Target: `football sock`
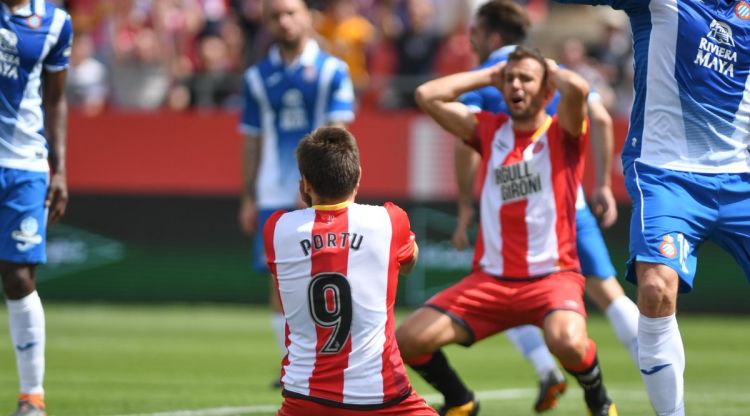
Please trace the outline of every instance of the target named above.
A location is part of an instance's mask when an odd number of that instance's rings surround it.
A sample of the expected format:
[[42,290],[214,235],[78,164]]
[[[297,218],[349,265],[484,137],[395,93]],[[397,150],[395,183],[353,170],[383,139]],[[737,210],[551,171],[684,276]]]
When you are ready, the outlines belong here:
[[507,337],[514,345],[534,367],[540,380],[551,371],[555,371],[557,367],[555,359],[547,347],[540,330],[536,327],[532,325],[523,325],[509,329],[505,332]]
[[445,356],[441,350],[437,350],[432,355],[430,359],[419,364],[410,364],[410,366],[432,386],[444,396],[446,406],[450,407],[465,404],[473,399],[473,395],[466,387],[461,380],[456,372],[450,366]]
[[642,376],[653,407],[658,415],[680,416],[684,415],[683,377],[685,364],[684,349],[675,314],[660,318],[651,318],[641,315],[639,319],[638,334],[639,365]]
[[616,336],[629,352],[634,362],[638,365],[638,342],[637,338],[638,332],[638,328],[639,310],[633,301],[628,297],[623,295],[612,302],[606,310],[605,313],[615,331]]
[[597,409],[601,407],[606,403],[608,399],[606,390],[604,386],[596,352],[596,344],[589,338],[589,346],[585,356],[579,365],[569,366],[564,365],[564,367],[578,382],[584,391],[584,399],[589,409]]
[[20,392],[24,394],[42,394],[45,362],[44,352],[45,348],[45,319],[42,304],[37,292],[35,291],[21,299],[15,300],[6,299],[6,303],[8,312],[10,333],[16,355],[20,386]]
[[271,319],[274,334],[274,338],[276,339],[278,347],[281,352],[282,357],[287,355],[287,351],[285,341],[286,334],[285,333],[286,323],[284,315],[282,313],[274,312]]

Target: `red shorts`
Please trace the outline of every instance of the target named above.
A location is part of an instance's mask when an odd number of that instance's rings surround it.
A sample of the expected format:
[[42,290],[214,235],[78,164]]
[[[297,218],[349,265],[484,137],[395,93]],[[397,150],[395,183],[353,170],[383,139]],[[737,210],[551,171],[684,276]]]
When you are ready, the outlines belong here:
[[379,409],[357,410],[329,406],[321,404],[309,400],[298,398],[286,397],[276,416],[367,416],[371,415],[380,416],[437,416],[438,414],[434,409],[427,405],[425,401],[412,390],[411,394],[406,398],[397,404],[384,408]]
[[580,313],[585,319],[586,315],[583,298],[585,277],[579,273],[567,271],[555,273],[533,280],[520,280],[500,279],[481,271],[475,271],[456,284],[440,292],[426,302],[426,306],[432,307],[445,313],[467,329],[472,339],[467,345],[513,327],[526,324],[532,324],[541,328],[546,315],[556,310],[570,310]]

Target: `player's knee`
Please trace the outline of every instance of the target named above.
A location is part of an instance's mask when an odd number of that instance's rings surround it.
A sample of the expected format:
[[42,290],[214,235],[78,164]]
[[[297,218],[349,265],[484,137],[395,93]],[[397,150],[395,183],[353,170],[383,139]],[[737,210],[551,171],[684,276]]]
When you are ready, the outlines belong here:
[[33,266],[29,265],[22,265],[4,262],[0,262],[0,275],[2,278],[3,289],[5,296],[9,299],[20,299],[32,293],[35,289]]
[[651,275],[639,280],[638,291],[638,301],[641,312],[647,315],[653,314],[657,315],[661,315],[663,311],[671,311],[676,293],[675,289],[671,288],[667,281],[659,276],[655,275]]
[[546,338],[547,345],[550,351],[563,363],[567,362],[576,363],[581,361],[585,357],[588,343],[585,333],[573,331],[560,331]]
[[407,360],[436,350],[439,346],[435,346],[434,337],[431,331],[421,329],[414,325],[410,325],[408,321],[396,330],[396,340],[403,358]]

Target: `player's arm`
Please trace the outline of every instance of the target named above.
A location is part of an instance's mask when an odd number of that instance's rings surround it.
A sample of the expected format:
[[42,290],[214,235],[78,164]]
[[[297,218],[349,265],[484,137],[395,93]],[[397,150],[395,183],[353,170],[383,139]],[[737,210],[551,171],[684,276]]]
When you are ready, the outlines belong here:
[[399,270],[399,275],[409,275],[412,271],[417,263],[419,251],[416,241],[413,241],[413,248],[414,252],[413,256],[411,260],[401,264]]
[[429,81],[418,87],[415,93],[416,101],[420,108],[433,118],[441,127],[464,141],[471,141],[477,122],[473,112],[465,105],[456,101],[461,94],[476,89],[493,84],[498,78],[505,65],[501,64],[489,68],[455,74]]
[[607,228],[614,224],[617,218],[617,209],[611,186],[611,179],[610,175],[613,151],[614,135],[612,118],[603,104],[600,100],[589,98],[588,105],[590,124],[590,136],[594,155],[596,183],[592,195],[592,206],[593,212],[599,219],[602,227]]
[[256,232],[258,211],[256,203],[256,185],[262,147],[262,139],[257,135],[249,134],[245,134],[243,142],[243,185],[241,199],[241,205],[239,217],[240,226],[246,234],[253,234]]
[[565,133],[572,137],[578,137],[584,132],[587,109],[586,107],[589,88],[587,81],[573,71],[559,67],[553,60],[548,60],[549,75],[552,86],[558,90],[560,94],[560,100],[558,106],[558,119],[561,127]]
[[[469,247],[471,243],[469,238],[468,231],[472,226],[476,214],[474,204],[474,182],[481,158],[473,148],[460,141],[456,141],[454,147],[454,172],[457,188],[457,220],[451,240],[455,248],[459,250]],[[474,90],[462,95],[459,100],[470,108],[471,112],[480,112],[484,106],[485,98],[480,90]]]
[[256,203],[256,185],[262,149],[261,124],[260,106],[252,89],[252,85],[259,82],[259,72],[252,67],[246,74],[243,86],[243,97],[244,105],[241,118],[240,128],[243,134],[242,167],[242,187],[238,220],[241,230],[250,236],[256,232],[258,211]]
[[67,70],[58,71],[43,71],[43,92],[44,124],[49,148],[48,159],[51,171],[49,186],[44,206],[49,209],[49,221],[54,224],[64,215],[68,201],[68,193],[66,177],[66,159],[67,125],[68,108],[65,96],[65,84]]

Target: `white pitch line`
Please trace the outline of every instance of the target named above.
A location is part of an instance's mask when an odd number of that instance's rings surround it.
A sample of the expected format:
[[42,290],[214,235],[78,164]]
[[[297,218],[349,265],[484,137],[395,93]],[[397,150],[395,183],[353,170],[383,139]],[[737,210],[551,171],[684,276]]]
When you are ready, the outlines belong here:
[[[145,413],[122,415],[117,416],[235,416],[268,413],[273,413],[278,410],[279,405],[262,405],[238,407],[226,407],[188,410],[180,410],[152,413]],[[477,391],[476,394],[478,398],[485,401],[504,400],[527,399],[535,398],[537,394],[537,389],[508,389]],[[647,400],[646,391],[636,390],[622,390],[616,389],[611,391],[612,396],[634,400],[640,399]],[[427,402],[434,403],[442,401],[442,396],[438,394],[421,395]]]
[[208,408],[206,409],[182,410],[152,413],[144,413],[124,415],[117,415],[120,416],[234,416],[251,414],[272,413],[276,412],[280,405],[258,405],[256,406],[234,407]]

